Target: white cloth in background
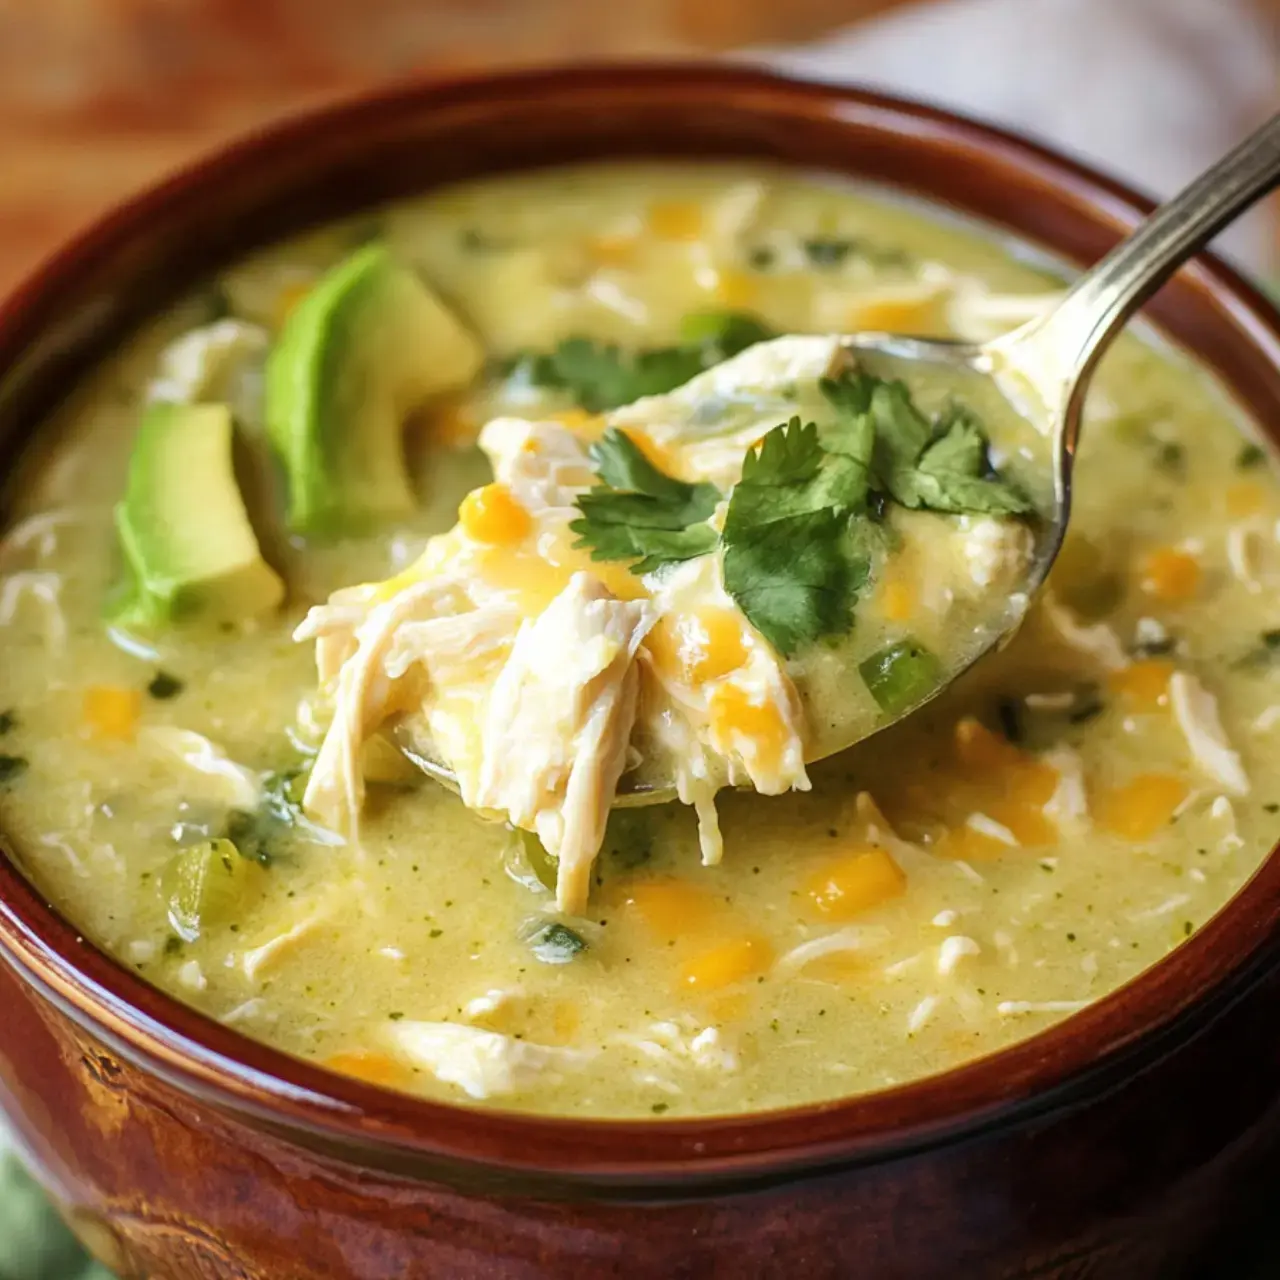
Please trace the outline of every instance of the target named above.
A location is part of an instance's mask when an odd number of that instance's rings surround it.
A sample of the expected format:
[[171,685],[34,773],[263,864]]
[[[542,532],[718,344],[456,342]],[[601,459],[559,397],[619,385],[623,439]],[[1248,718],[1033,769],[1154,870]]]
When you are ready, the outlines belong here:
[[[1249,0],[934,0],[855,26],[809,46],[751,52],[748,57],[781,70],[897,92],[956,109],[1040,138],[1158,196],[1170,195],[1280,106],[1280,37]],[[1275,212],[1258,207],[1225,233],[1219,246],[1255,270],[1273,272],[1278,257]]]

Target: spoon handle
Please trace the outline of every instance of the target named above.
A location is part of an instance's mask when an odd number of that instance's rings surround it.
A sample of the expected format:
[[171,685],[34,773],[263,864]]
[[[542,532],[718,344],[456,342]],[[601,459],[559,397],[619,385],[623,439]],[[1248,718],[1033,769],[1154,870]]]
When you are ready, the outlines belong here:
[[1050,402],[1062,413],[1067,407],[1063,402],[1075,386],[1082,385],[1105,346],[1127,319],[1188,259],[1230,221],[1280,182],[1280,118],[1278,114],[1162,206],[1076,282],[1050,315],[1028,326],[1020,341],[1049,356],[1055,385]]

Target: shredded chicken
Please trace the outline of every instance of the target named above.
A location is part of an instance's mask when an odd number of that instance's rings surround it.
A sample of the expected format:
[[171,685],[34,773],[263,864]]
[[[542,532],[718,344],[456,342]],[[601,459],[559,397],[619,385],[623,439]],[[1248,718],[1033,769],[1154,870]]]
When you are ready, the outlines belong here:
[[1079,834],[1089,826],[1089,814],[1083,767],[1079,754],[1073,749],[1064,745],[1059,745],[1044,753],[1040,758],[1057,772],[1059,780],[1054,792],[1044,807],[1045,814],[1060,828],[1072,834]]
[[861,951],[884,942],[888,936],[887,930],[877,927],[852,925],[799,944],[778,958],[773,969],[775,976],[782,978],[793,976],[815,961],[829,955]]
[[1004,519],[966,517],[959,519],[964,558],[970,577],[978,587],[986,589],[998,584],[1004,587],[1010,586],[1020,578],[1030,561],[1032,552],[1032,535],[1028,526]]
[[1060,639],[1067,647],[1092,658],[1108,670],[1118,670],[1130,665],[1130,660],[1119,637],[1111,627],[1101,622],[1090,625],[1082,625],[1069,609],[1048,593],[1043,598],[1043,614]]
[[535,622],[523,625],[492,691],[483,730],[484,754],[474,794],[463,796],[469,805],[505,813],[514,825],[536,831],[544,846],[558,861],[557,903],[564,912],[580,912],[586,906],[592,865],[603,838],[605,821],[624,767],[635,714],[639,674],[633,662],[638,646],[656,617],[646,601],[619,601],[587,574],[577,574]]
[[594,1055],[588,1051],[542,1045],[471,1026],[449,1022],[407,1021],[389,1024],[386,1034],[391,1044],[411,1062],[431,1072],[440,1081],[458,1086],[470,1097],[478,1099],[516,1094],[543,1077],[557,1077],[586,1063]]
[[1231,794],[1241,796],[1249,792],[1250,784],[1240,758],[1227,739],[1219,714],[1217,700],[1207,691],[1196,677],[1184,672],[1176,672],[1170,680],[1170,698],[1177,722],[1182,731],[1198,767]]
[[265,328],[233,318],[226,318],[185,333],[167,346],[160,355],[160,374],[148,387],[148,399],[158,402],[192,403],[198,401],[216,401],[227,403],[239,421],[255,422],[261,411],[263,367],[271,339]]
[[241,956],[241,967],[246,977],[254,981],[267,969],[273,966],[298,946],[308,940],[320,929],[331,921],[336,913],[338,905],[336,898],[329,897],[313,910],[285,930],[269,938],[264,942],[243,952]]
[[[360,763],[360,750],[366,737],[395,709],[393,682],[382,665],[400,625],[431,611],[442,589],[437,582],[415,583],[384,602],[374,604],[354,632],[354,652],[349,652],[350,640],[341,641],[348,652],[338,671],[334,703],[334,716],[312,770],[304,798],[305,809],[335,829],[345,829],[358,849],[358,820],[364,797],[364,778]],[[323,642],[324,610],[334,606],[324,606],[313,612],[294,635],[299,639],[318,637],[317,660],[323,678],[328,672],[332,678],[333,656]]]
[[261,781],[256,773],[230,759],[223,748],[206,737],[193,731],[171,726],[150,726],[141,731],[139,738],[142,743],[180,762],[186,767],[208,779],[211,789],[229,804],[240,809],[251,810],[257,807],[261,797]]

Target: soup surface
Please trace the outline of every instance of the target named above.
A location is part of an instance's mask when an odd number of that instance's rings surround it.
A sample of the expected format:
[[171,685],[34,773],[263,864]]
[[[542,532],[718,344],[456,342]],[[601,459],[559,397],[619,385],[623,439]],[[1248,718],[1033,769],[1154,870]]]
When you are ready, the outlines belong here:
[[[723,474],[654,429],[664,414],[617,407],[676,387],[771,335],[882,330],[986,338],[1053,304],[1061,284],[991,239],[866,192],[760,166],[630,165],[543,172],[452,188],[280,246],[238,265],[134,341],[73,395],[13,484],[0,556],[0,815],[24,870],[88,936],[157,984],[230,1026],[338,1071],[440,1098],[584,1115],[687,1115],[764,1109],[858,1093],[944,1069],[1034,1033],[1121,985],[1193,933],[1254,871],[1280,828],[1280,494],[1269,461],[1215,385],[1181,358],[1129,336],[1108,356],[1090,396],[1070,539],[1017,639],[909,720],[805,770],[803,744],[832,706],[868,695],[832,653],[969,644],[1017,592],[1025,509],[889,510],[884,542],[860,580],[849,640],[810,624],[793,646],[768,613],[726,639],[717,614],[662,639],[664,574],[699,574],[697,554],[674,560],[643,590],[627,559],[596,561],[581,547],[500,565],[497,604],[532,626],[568,588],[649,610],[642,671],[672,670],[714,700],[753,662],[772,680],[738,698],[743,735],[718,751],[756,781],[751,733],[782,707],[794,718],[798,756],[769,796],[733,790],[613,813],[570,896],[547,849],[563,835],[505,802],[478,813],[408,763],[400,748],[424,751],[421,711],[441,695],[382,647],[346,711],[340,674],[379,607],[422,591],[424,552],[437,577],[507,538],[489,458],[540,459],[556,440],[599,471],[567,486],[572,519],[603,474],[593,446],[622,429],[669,485],[711,484],[728,501],[747,450],[795,413],[826,428],[818,386],[783,380],[780,415],[759,403]],[[425,728],[457,765],[494,689],[483,646],[466,649],[456,700]],[[1034,493],[1044,444],[994,430],[971,479]],[[518,753],[549,725],[530,714],[506,745],[515,781],[534,775]],[[490,420],[522,424],[521,444],[513,454],[476,443]],[[592,640],[575,632],[554,646],[550,666],[570,671]],[[950,409],[912,387],[937,441]],[[301,433],[269,411],[282,395],[306,406]],[[333,807],[316,802],[326,750],[334,752]],[[417,273],[405,304],[379,260]],[[385,318],[384,297],[424,335],[418,346]],[[560,765],[584,755],[572,737]]]

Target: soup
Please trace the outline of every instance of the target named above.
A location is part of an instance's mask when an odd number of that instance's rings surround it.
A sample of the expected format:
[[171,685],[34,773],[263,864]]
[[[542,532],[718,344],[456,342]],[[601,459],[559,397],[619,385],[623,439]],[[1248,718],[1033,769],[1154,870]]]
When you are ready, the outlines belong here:
[[[986,236],[869,193],[762,166],[593,166],[509,177],[441,191],[260,253],[183,302],[76,390],[14,481],[3,554],[0,813],[23,869],[85,934],[150,980],[229,1026],[335,1070],[433,1097],[579,1115],[673,1116],[758,1110],[856,1094],[945,1069],[1030,1035],[1116,988],[1184,940],[1237,890],[1270,848],[1280,804],[1277,488],[1268,459],[1210,379],[1176,355],[1130,336],[1105,361],[1089,403],[1068,545],[1017,638],[907,720],[815,765],[823,720],[841,698],[888,712],[873,688],[886,649],[960,654],[1018,611],[1044,442],[986,419],[963,435],[965,505],[909,508],[878,465],[854,497],[796,505],[881,530],[863,569],[800,570],[833,546],[830,531],[770,565],[788,608],[763,607],[726,567],[742,473],[802,445],[821,468],[842,469],[839,412],[820,380],[862,377],[820,336],[776,340],[822,357],[760,391],[758,340],[871,329],[985,338],[1053,304],[1061,283]],[[643,708],[663,667],[689,694],[689,752],[617,729],[618,707]],[[572,474],[542,527],[521,483],[552,456]],[[912,385],[926,448],[952,438],[954,405]],[[579,760],[593,780],[568,881],[569,780]],[[675,774],[684,803],[608,806]],[[841,608],[825,620],[805,593],[839,572]],[[622,631],[543,627],[569,605]],[[503,680],[527,635],[549,635],[545,657]],[[494,587],[495,641],[478,624],[474,579]],[[414,762],[450,765],[464,798],[428,779]],[[915,699],[949,674],[941,665],[904,685]],[[567,706],[607,709],[554,735]],[[724,767],[678,778],[695,748]],[[716,737],[716,698],[739,718]],[[485,804],[484,772],[510,780]],[[616,535],[627,553],[592,559]],[[907,472],[932,474],[914,447]]]

